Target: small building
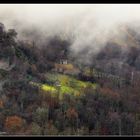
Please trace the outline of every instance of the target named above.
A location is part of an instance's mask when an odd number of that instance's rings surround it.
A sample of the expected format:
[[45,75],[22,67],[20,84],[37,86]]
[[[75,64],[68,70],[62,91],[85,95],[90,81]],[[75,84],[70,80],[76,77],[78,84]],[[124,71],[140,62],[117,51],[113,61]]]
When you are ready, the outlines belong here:
[[55,64],[55,68],[54,71],[56,71],[62,73],[66,70],[68,66],[69,66],[68,61],[67,59],[61,59],[58,61],[59,62]]
[[60,62],[58,63],[63,64],[68,64],[68,60],[66,59],[60,59]]
[[65,59],[62,60],[61,58],[60,63],[55,63],[55,66],[54,71],[57,72],[65,74],[76,75],[78,75],[80,72],[80,70],[73,65],[74,64],[68,63],[69,62]]

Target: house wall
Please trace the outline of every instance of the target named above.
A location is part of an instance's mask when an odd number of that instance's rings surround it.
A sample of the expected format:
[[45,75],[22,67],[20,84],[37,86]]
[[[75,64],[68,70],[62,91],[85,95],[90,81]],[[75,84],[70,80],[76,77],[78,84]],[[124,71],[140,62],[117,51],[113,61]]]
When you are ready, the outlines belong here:
[[60,64],[68,64],[67,60],[60,60]]

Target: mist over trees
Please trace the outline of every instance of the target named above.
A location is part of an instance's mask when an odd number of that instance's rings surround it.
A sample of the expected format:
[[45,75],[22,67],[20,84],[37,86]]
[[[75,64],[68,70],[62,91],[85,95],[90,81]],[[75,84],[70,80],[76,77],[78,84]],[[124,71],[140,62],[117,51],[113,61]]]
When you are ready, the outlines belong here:
[[[5,62],[9,67],[12,65],[11,69],[6,69],[0,68],[0,84],[5,81],[2,85],[2,88],[0,92],[0,132],[6,132],[6,134],[27,135],[140,135],[140,130],[139,126],[140,120],[139,114],[140,112],[139,107],[140,103],[139,98],[140,98],[139,94],[140,88],[139,84],[140,80],[140,70],[139,66],[140,62],[140,47],[136,46],[129,46],[126,48],[120,44],[112,41],[107,42],[103,48],[97,53],[91,53],[95,50],[90,51],[89,47],[77,53],[73,53],[71,49],[71,41],[63,39],[59,36],[55,36],[48,40],[44,43],[37,46],[36,40],[31,40],[29,41],[16,39],[18,34],[14,29],[7,30],[1,22],[0,27],[0,63],[5,65]],[[67,69],[73,70],[78,69],[80,72],[76,75],[60,73],[54,70],[56,64],[59,64],[60,68],[64,68],[59,63],[62,58],[68,60]],[[113,75],[114,80],[109,80],[102,76],[96,77],[95,76],[94,70],[106,74]],[[119,75],[119,78],[124,78],[126,83],[122,87],[112,83],[118,81],[114,77]],[[47,83],[46,90],[42,90]],[[135,32],[131,31],[133,36],[135,36]],[[76,93],[74,96],[71,92]],[[139,43],[139,38],[136,39]]]

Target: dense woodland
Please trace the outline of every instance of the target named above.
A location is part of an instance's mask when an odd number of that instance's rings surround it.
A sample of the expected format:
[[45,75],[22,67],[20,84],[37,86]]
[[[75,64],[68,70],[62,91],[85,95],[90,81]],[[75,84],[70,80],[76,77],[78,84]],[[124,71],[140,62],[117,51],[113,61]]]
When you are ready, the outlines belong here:
[[[68,41],[56,36],[46,41],[46,44],[38,46],[35,41],[36,40],[28,42],[21,39],[17,39],[17,32],[13,29],[6,30],[3,24],[0,24],[0,64],[3,64],[0,68],[0,133],[8,135],[139,135],[140,133],[140,63],[140,46],[128,46],[126,50],[121,45],[111,41],[106,44],[97,54],[93,53],[90,58],[91,63],[82,63],[82,59],[86,54],[84,50],[75,55],[71,52],[70,48],[71,42]],[[61,59],[66,59],[68,63],[65,68],[61,65],[57,65],[57,67],[64,70],[60,72],[55,69],[55,65],[58,64]],[[111,74],[115,78],[107,78],[103,75]],[[95,72],[93,71],[104,73],[104,74],[95,76]],[[3,68],[4,63],[8,63],[8,68]],[[136,35],[132,31],[128,30],[133,37]],[[125,80],[121,83],[121,78]],[[135,39],[139,42],[139,38]],[[91,50],[86,50],[87,53]],[[116,80],[115,76],[119,77]],[[67,69],[67,75],[65,72]],[[77,71],[74,74],[73,71]]]

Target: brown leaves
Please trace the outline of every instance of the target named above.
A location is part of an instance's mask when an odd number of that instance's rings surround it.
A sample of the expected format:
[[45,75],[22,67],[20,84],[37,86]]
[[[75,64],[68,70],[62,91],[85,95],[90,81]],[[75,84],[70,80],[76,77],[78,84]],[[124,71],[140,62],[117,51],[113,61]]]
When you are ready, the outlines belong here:
[[2,100],[0,100],[0,108],[3,108],[4,106],[4,104]]
[[119,93],[113,91],[112,89],[108,88],[101,88],[100,91],[103,95],[108,96],[109,96],[114,99],[119,99],[120,97]]
[[6,118],[5,125],[5,129],[9,132],[14,132],[19,131],[22,127],[24,122],[23,119],[17,116],[10,116]]
[[66,112],[66,116],[70,119],[74,119],[78,117],[78,115],[77,111],[73,108],[69,108]]

